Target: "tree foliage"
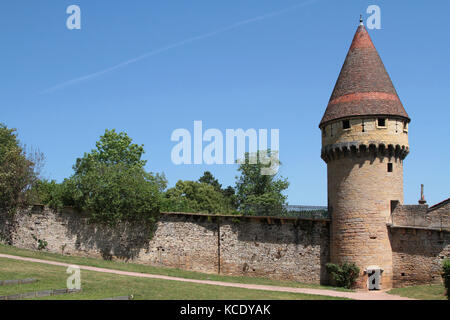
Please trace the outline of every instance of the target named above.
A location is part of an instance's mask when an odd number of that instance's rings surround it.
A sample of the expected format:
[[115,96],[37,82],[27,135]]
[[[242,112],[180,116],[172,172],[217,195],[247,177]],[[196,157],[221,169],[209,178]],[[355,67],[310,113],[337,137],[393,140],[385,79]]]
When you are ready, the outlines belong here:
[[204,183],[213,186],[215,190],[220,191],[222,190],[222,186],[219,182],[212,174],[210,171],[205,171],[202,177],[200,177],[198,181],[201,183]]
[[221,191],[209,184],[192,181],[181,181],[181,180],[176,183],[175,187],[168,189],[166,193],[163,209],[164,211],[181,212],[206,213],[215,214],[221,214],[232,213],[233,209],[229,203],[228,199],[224,197]]
[[90,213],[92,220],[98,222],[104,222],[112,225],[125,220],[141,220],[154,221],[156,216],[159,212],[162,197],[161,193],[166,187],[167,182],[164,176],[147,172],[144,167],[147,161],[140,159],[144,153],[143,145],[133,144],[131,138],[124,132],[118,133],[114,130],[106,130],[97,143],[95,149],[76,160],[74,167],[74,174],[58,186],[53,182],[44,181],[39,186],[43,194],[42,198],[47,204],[73,206],[83,211]]
[[227,208],[227,212],[235,210],[237,210],[237,201],[235,189],[231,186],[229,186],[226,188],[222,188],[222,184],[220,184],[218,180],[213,176],[211,172],[207,171],[205,171],[202,177],[200,177],[198,181],[201,183],[204,183],[212,186],[215,190],[219,192],[223,195],[225,202],[225,207]]
[[144,146],[142,145],[133,144],[131,138],[124,132],[117,133],[114,129],[112,130],[105,130],[105,132],[96,143],[96,149],[92,149],[90,153],[85,153],[83,158],[77,158],[74,170],[76,175],[81,175],[92,169],[92,167],[100,164],[105,166],[112,167],[116,165],[120,165],[131,168],[131,167],[144,168],[146,161],[141,159],[144,153]]
[[[270,164],[263,164],[259,159],[259,151],[257,154],[257,160],[255,164],[249,163],[250,155],[246,153],[245,158],[245,162],[241,164],[238,169],[240,175],[237,179],[236,185],[237,201],[240,210],[248,214],[258,214],[259,211],[263,210],[277,210],[286,204],[287,197],[282,193],[289,187],[289,182],[284,178],[279,176],[278,173],[273,175],[266,175],[262,174],[262,169],[270,167]],[[270,157],[270,150],[268,153]]]
[[29,204],[33,199],[31,189],[38,179],[40,164],[44,157],[38,152],[27,154],[23,147],[21,147],[14,129],[8,129],[5,125],[0,123],[0,209],[12,212],[19,207]]
[[65,194],[63,189],[63,185],[58,183],[54,180],[41,179],[36,182],[33,188],[33,193],[35,197],[39,203],[45,204],[52,208],[59,208],[63,206],[64,202],[63,195]]

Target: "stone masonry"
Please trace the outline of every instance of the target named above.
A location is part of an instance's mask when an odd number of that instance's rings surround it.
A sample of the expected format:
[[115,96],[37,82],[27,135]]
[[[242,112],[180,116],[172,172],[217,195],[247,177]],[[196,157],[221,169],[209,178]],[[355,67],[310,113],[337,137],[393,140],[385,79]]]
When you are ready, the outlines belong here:
[[39,240],[45,240],[47,244],[46,251],[69,255],[113,259],[157,266],[164,266],[208,273],[218,273],[231,275],[254,276],[297,281],[308,283],[327,283],[325,264],[329,261],[329,221],[323,220],[316,221],[287,218],[283,219],[250,217],[215,216],[211,215],[170,213],[162,214],[155,228],[141,224],[123,223],[114,228],[96,224],[89,224],[86,215],[66,209],[58,213],[41,206],[18,213],[14,218],[0,213],[0,238],[2,242],[21,248],[37,250]]
[[[37,250],[40,239],[48,242],[45,251],[68,255],[117,260],[157,266],[163,266],[208,273],[219,273],[228,275],[253,276],[320,284],[329,283],[324,264],[330,261],[330,246],[337,246],[330,239],[330,222],[326,220],[313,220],[286,218],[215,216],[210,215],[169,213],[162,214],[155,228],[141,224],[122,223],[113,228],[88,222],[86,215],[69,209],[56,212],[41,206],[36,206],[12,216],[0,213],[0,242],[22,248]],[[383,228],[379,231],[359,225],[362,218],[355,218],[350,224],[354,223],[354,234],[347,234],[366,243],[362,246],[356,242],[352,245],[361,247],[361,257],[370,256],[370,250],[381,250],[372,244],[371,240],[383,239],[383,243],[392,248],[392,255],[385,258],[392,262],[393,286],[397,287],[415,284],[441,283],[440,272],[442,260],[450,255],[450,230],[424,227],[419,229],[399,224],[401,220],[391,219],[397,224],[388,224],[387,240]],[[428,209],[425,221],[447,220],[450,215],[450,200],[443,206]],[[410,212],[412,207],[417,207],[415,211],[423,211],[423,206],[395,207],[394,211]],[[345,243],[337,249],[351,257],[353,250]],[[364,261],[358,256],[356,262]]]
[[339,264],[347,262],[355,263],[361,271],[355,286],[362,289],[369,289],[368,275],[371,269],[381,273],[380,289],[390,289],[393,285],[393,255],[387,225],[390,221],[391,205],[392,200],[403,205],[403,161],[409,152],[408,137],[408,125],[410,120],[398,96],[390,78],[361,20],[356,32],[323,117],[319,125],[322,132],[322,144],[321,157],[327,164],[328,194],[328,208],[331,214],[331,262]]
[[396,287],[403,286],[436,283],[441,283],[442,261],[450,256],[450,198],[444,201],[431,207],[425,204],[413,205],[405,205],[393,204],[392,211],[392,222],[389,226],[393,255],[393,280]]

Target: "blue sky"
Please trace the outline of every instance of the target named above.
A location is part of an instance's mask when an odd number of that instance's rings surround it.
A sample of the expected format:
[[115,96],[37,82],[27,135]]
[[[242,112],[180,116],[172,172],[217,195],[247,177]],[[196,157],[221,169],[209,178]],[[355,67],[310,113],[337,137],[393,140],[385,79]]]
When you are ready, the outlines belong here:
[[[44,176],[60,181],[71,175],[75,159],[93,148],[96,141],[106,128],[127,132],[137,143],[145,145],[148,170],[155,172],[165,172],[171,186],[179,179],[196,180],[208,169],[225,185],[234,185],[237,166],[175,165],[170,161],[171,150],[176,143],[170,141],[171,132],[180,127],[193,131],[193,120],[202,120],[205,129],[280,129],[281,174],[289,178],[288,200],[290,204],[326,205],[326,164],[320,159],[321,137],[318,127],[356,28],[361,12],[367,20],[366,8],[372,4],[380,5],[382,30],[368,30],[407,111],[412,119],[409,132],[411,152],[404,162],[405,203],[418,203],[421,182],[425,184],[425,195],[431,205],[450,196],[449,108],[450,80],[449,1],[311,1],[293,0],[164,1],[48,0],[32,1],[3,1],[0,16],[2,47],[0,54],[0,84],[1,122],[18,129],[20,140],[27,145],[40,149],[46,156]],[[145,54],[202,35],[207,35],[109,72],[48,91],[56,86],[112,67]],[[66,29],[66,8],[74,3],[82,9],[82,30]]]

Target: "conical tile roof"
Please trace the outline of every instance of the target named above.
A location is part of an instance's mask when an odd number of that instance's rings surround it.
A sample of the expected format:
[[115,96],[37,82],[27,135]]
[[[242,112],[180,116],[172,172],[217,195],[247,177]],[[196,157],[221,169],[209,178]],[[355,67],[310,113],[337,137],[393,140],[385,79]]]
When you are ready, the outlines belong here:
[[399,116],[411,121],[402,104],[380,57],[364,25],[361,22],[357,30],[335,86],[324,115],[319,126],[321,127],[328,122],[338,119],[357,116],[374,115]]

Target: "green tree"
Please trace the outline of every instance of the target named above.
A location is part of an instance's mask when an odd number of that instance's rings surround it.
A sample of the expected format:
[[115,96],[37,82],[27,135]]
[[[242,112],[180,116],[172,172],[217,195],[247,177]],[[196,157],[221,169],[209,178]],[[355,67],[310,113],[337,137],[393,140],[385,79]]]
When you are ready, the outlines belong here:
[[61,186],[61,204],[74,206],[81,210],[89,212],[94,221],[108,223],[112,225],[125,220],[145,220],[153,222],[159,212],[162,198],[162,192],[166,187],[167,182],[164,175],[154,174],[143,169],[147,161],[140,159],[144,153],[143,145],[132,144],[132,139],[124,132],[118,133],[114,130],[106,130],[104,134],[96,144],[96,148],[77,160],[73,168],[75,172],[70,178],[65,180]]
[[236,192],[236,191],[232,186],[228,186],[227,188],[221,190],[227,204],[227,207],[231,208],[231,210],[237,211],[238,207]]
[[118,164],[127,166],[128,167],[135,167],[144,168],[146,161],[141,159],[144,153],[144,145],[133,144],[131,138],[124,132],[117,133],[114,128],[113,130],[105,130],[105,132],[96,143],[96,149],[92,149],[90,153],[85,153],[83,158],[78,158],[74,167],[75,174],[81,174],[86,171],[89,171],[92,165],[103,164],[107,166],[113,166]]
[[198,181],[201,183],[204,183],[213,186],[217,191],[221,191],[222,186],[218,181],[212,174],[211,172],[207,171],[205,171],[202,177],[200,177]]
[[47,205],[52,208],[58,209],[64,205],[63,196],[63,184],[59,184],[54,180],[41,179],[36,182],[32,189],[36,202]]
[[233,187],[229,186],[226,188],[222,189],[222,186],[217,179],[213,176],[211,172],[207,171],[205,171],[203,175],[198,181],[201,183],[205,183],[209,185],[213,186],[216,191],[221,192],[224,198],[226,203],[226,207],[230,210],[236,210],[237,208],[237,203],[236,199],[235,190]]
[[37,152],[29,154],[21,146],[16,134],[16,130],[7,128],[4,124],[0,123],[0,209],[13,213],[18,207],[28,205],[32,200],[31,189],[38,179],[40,164],[43,158],[42,154]]
[[183,181],[179,180],[174,187],[167,190],[163,209],[164,211],[181,212],[206,213],[215,214],[223,214],[230,213],[233,209],[228,204],[221,191],[216,190],[214,187],[208,184],[192,181]]
[[[283,205],[285,205],[287,197],[282,193],[289,187],[289,183],[286,178],[280,177],[277,173],[273,175],[264,175],[262,169],[270,167],[270,164],[263,164],[260,160],[261,153],[258,151],[256,155],[257,159],[255,164],[250,163],[250,157],[249,153],[245,153],[245,161],[239,166],[238,170],[241,174],[237,177],[236,185],[237,203],[240,211],[249,214],[274,214],[275,211],[282,215],[283,209]],[[271,157],[271,152],[267,150],[267,155]]]

